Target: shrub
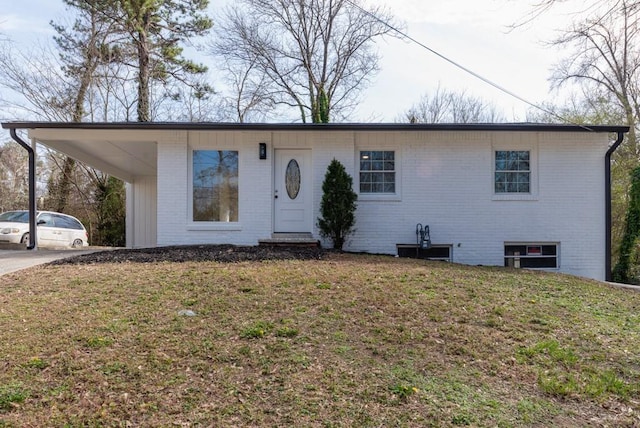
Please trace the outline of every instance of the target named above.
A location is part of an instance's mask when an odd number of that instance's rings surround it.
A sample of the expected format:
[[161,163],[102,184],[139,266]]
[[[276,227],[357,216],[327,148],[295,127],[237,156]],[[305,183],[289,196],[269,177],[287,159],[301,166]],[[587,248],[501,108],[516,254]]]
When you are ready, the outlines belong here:
[[352,233],[355,222],[355,215],[357,195],[352,188],[352,178],[346,171],[343,165],[334,158],[327,169],[322,187],[323,193],[320,209],[321,216],[318,220],[318,225],[321,235],[332,240],[334,249],[342,249],[347,236]]
[[637,246],[640,235],[640,166],[632,171],[631,176],[631,189],[629,199],[629,204],[626,215],[624,236],[620,245],[620,253],[619,260],[613,271],[613,280],[617,282],[626,283],[638,283],[638,278],[634,276],[634,264],[638,261],[633,259],[637,256]]

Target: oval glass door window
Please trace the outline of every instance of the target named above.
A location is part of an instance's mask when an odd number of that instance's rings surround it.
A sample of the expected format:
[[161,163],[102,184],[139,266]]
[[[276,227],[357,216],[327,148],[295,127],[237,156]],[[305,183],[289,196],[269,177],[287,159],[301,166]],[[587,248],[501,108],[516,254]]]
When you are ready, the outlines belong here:
[[293,200],[298,196],[300,190],[301,180],[300,170],[298,162],[294,159],[291,159],[288,164],[286,169],[285,176],[285,180],[286,190],[289,197]]

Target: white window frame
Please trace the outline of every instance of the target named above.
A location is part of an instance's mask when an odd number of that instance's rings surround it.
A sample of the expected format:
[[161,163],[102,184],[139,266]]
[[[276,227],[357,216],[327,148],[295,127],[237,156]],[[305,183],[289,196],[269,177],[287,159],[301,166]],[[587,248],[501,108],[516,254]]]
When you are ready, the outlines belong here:
[[[539,199],[538,190],[538,158],[537,145],[527,145],[515,144],[511,145],[505,144],[500,145],[493,145],[491,155],[491,188],[492,200],[497,201],[535,201]],[[495,191],[496,161],[496,151],[529,151],[529,161],[530,187],[528,193],[507,193],[505,192],[499,193]]]
[[[401,151],[399,147],[379,146],[362,146],[360,147],[356,147],[355,158],[356,169],[355,167],[354,189],[358,195],[358,201],[401,201]],[[381,152],[394,152],[395,193],[380,193],[360,192],[360,173],[362,172],[360,169],[360,155],[362,151]]]
[[[241,217],[241,200],[240,196],[241,188],[242,170],[241,166],[242,158],[242,151],[235,147],[190,146],[188,152],[188,157],[187,180],[188,184],[187,203],[187,230],[196,231],[237,231],[242,230]],[[238,222],[207,221],[193,221],[193,213],[193,152],[196,151],[233,151],[238,152]]]

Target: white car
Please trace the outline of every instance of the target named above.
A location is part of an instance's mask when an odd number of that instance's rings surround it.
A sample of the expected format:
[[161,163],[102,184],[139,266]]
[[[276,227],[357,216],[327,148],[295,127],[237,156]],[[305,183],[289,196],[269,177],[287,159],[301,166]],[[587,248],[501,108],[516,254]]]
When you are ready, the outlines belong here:
[[[46,211],[38,211],[36,219],[37,227],[37,240],[38,246],[47,247],[67,247],[78,248],[84,246],[88,246],[88,237],[87,232],[81,222],[74,217],[61,213]],[[16,211],[10,211],[0,214],[0,243],[29,244],[29,212],[25,210],[18,210]]]

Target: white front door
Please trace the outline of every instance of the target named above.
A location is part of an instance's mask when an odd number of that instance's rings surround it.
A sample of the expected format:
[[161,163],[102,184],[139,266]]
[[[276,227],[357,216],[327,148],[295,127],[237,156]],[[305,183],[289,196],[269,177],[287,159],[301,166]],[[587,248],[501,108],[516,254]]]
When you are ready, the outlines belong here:
[[275,151],[275,181],[274,185],[275,195],[274,231],[278,233],[289,233],[312,232],[312,191],[311,150],[303,149],[284,149]]

